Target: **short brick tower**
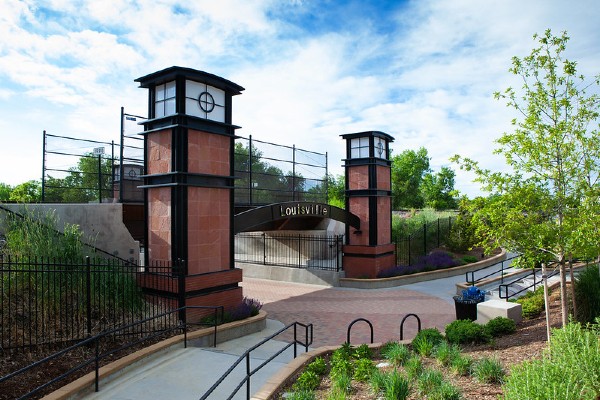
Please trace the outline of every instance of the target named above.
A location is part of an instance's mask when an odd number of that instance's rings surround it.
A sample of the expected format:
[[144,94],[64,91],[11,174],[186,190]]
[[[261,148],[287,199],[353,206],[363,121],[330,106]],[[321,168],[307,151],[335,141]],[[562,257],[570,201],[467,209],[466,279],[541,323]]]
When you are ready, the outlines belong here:
[[[242,279],[242,270],[234,268],[233,249],[233,205],[234,169],[233,156],[235,131],[238,127],[232,125],[232,97],[245,89],[229,80],[201,71],[179,67],[171,67],[136,79],[140,87],[149,89],[149,118],[144,124],[145,177],[144,175],[146,230],[146,265],[170,263],[174,267],[183,260],[183,269],[176,272],[185,276],[185,280],[180,280],[178,295],[172,294],[170,298],[177,298],[179,305],[234,307],[242,301],[242,289],[238,284]],[[195,319],[188,312],[187,320]]]
[[393,267],[395,263],[394,246],[391,240],[391,162],[389,158],[389,143],[393,141],[393,137],[378,130],[341,135],[346,141],[345,178],[346,190],[345,204],[346,210],[358,216],[361,221],[361,232],[346,225],[347,244],[343,249],[343,262],[346,278],[375,278],[378,272],[384,269]]

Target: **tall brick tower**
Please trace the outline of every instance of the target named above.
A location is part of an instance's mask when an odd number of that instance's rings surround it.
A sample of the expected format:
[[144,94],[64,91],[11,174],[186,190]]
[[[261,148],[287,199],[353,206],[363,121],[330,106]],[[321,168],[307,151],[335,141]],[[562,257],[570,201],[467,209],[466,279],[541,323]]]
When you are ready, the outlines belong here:
[[235,130],[240,127],[232,125],[232,96],[240,94],[244,88],[228,80],[202,71],[174,66],[136,79],[141,88],[148,88],[148,120],[144,122],[145,177],[144,175],[146,230],[146,265],[170,263],[175,266],[183,260],[184,269],[177,274],[185,274],[185,287],[180,287],[179,305],[222,305],[229,309],[242,301],[242,289],[238,284],[242,279],[242,271],[234,268],[233,249],[233,206],[234,168],[233,157]]
[[346,225],[346,234],[348,244],[344,246],[343,264],[347,278],[375,278],[379,271],[395,265],[394,246],[391,240],[391,162],[389,158],[389,143],[393,141],[393,137],[378,130],[341,135],[346,141],[345,178],[346,190],[346,210],[358,216],[361,221],[361,232]]

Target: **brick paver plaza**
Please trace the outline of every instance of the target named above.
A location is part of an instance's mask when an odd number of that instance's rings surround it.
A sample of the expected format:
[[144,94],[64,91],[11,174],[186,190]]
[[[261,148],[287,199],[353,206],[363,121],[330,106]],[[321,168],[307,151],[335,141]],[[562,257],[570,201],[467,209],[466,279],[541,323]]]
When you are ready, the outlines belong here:
[[[436,327],[442,331],[446,325],[455,319],[454,305],[450,301],[405,288],[373,289],[368,290],[340,288],[248,278],[244,278],[242,283],[244,296],[260,300],[270,319],[278,320],[286,325],[295,321],[314,324],[314,341],[312,347],[318,347],[326,345],[339,345],[346,341],[348,325],[357,318],[365,318],[373,324],[374,332],[374,342],[385,342],[389,340],[398,340],[400,336],[400,324],[405,314],[414,313],[421,317],[422,329]],[[351,330],[351,344],[366,343],[370,342],[370,332],[366,323],[358,321]],[[404,339],[411,339],[417,332],[417,321],[411,317],[404,323]]]

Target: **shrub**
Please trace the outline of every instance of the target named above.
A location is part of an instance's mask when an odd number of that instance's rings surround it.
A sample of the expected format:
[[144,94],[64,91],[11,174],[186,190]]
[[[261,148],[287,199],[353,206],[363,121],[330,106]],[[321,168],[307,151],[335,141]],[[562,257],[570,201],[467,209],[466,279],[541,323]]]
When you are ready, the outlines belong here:
[[429,356],[432,352],[435,347],[444,340],[443,336],[437,328],[430,328],[419,331],[415,337],[412,342],[413,349],[421,355],[425,356]]
[[303,371],[300,375],[292,387],[294,391],[311,391],[316,389],[320,385],[321,379],[319,375],[314,372],[310,371]]
[[441,386],[443,379],[442,373],[439,371],[431,369],[428,369],[423,371],[417,379],[417,384],[420,395],[426,395],[430,393],[435,392],[439,386]]
[[543,287],[541,287],[532,292],[528,292],[527,294],[516,300],[516,302],[522,305],[522,314],[523,318],[528,319],[534,318],[540,315],[545,309],[545,305],[543,291]]
[[527,361],[511,367],[510,372],[503,387],[504,400],[531,400],[551,398],[569,400],[596,400],[600,395],[600,345],[598,328],[586,330],[578,323],[570,323],[563,328],[553,330],[552,338],[548,348],[540,360]]
[[385,375],[384,386],[384,398],[387,400],[402,400],[407,398],[410,392],[410,388],[408,380],[403,376],[396,370],[394,370],[389,373]]
[[451,251],[456,252],[462,252],[466,251],[472,247],[477,243],[475,229],[471,222],[472,215],[467,212],[461,203],[459,214],[453,222],[448,236],[446,240],[446,244]]
[[469,343],[481,343],[488,342],[491,338],[484,327],[469,320],[456,320],[446,326],[445,330],[446,338],[449,342],[458,344]]
[[288,394],[286,398],[288,400],[316,400],[316,395],[313,391],[307,390],[302,390],[300,391],[294,391]]
[[465,255],[467,256],[464,256],[460,259],[466,264],[473,263],[479,261],[479,258],[475,256],[469,255]]
[[586,268],[580,272],[574,283],[575,297],[577,308],[577,313],[576,317],[577,321],[584,323],[593,322],[594,318],[600,316],[600,272],[598,266],[594,265]]
[[381,355],[395,365],[403,365],[409,358],[411,354],[410,349],[406,345],[395,342],[391,342],[382,347]]
[[502,383],[504,379],[505,372],[501,363],[497,358],[483,358],[475,363],[473,367],[473,374],[479,382],[484,383]]
[[455,344],[451,344],[443,340],[434,350],[435,357],[438,362],[439,363],[444,366],[447,366],[451,364],[453,360],[460,356],[460,347]]
[[342,395],[349,393],[352,389],[351,382],[352,384],[352,376],[344,372],[331,377],[332,379],[332,387],[334,393],[338,393]]
[[472,369],[473,361],[471,357],[459,354],[459,355],[451,361],[450,365],[450,369],[457,375],[466,376],[470,374]]
[[351,360],[352,350],[351,346],[346,343],[339,348],[334,351],[332,355],[331,362],[331,370],[330,374],[333,380],[338,376],[344,375],[352,377],[354,370],[354,365]]
[[366,358],[361,358],[355,361],[353,378],[358,381],[365,382],[369,380],[371,376],[377,368],[370,359]]
[[421,272],[450,268],[460,264],[457,260],[453,259],[452,255],[443,251],[434,251],[428,255],[420,258],[415,264],[408,266],[397,266],[380,271],[377,275],[377,278],[387,278],[397,276],[408,275]]
[[362,344],[360,345],[352,351],[352,357],[356,359],[371,359],[372,357],[372,352],[368,345],[366,344]]
[[327,365],[325,361],[322,357],[316,357],[306,368],[306,370],[313,372],[319,376],[323,376],[327,371]]
[[461,399],[461,394],[460,390],[448,382],[443,381],[439,387],[432,393],[428,394],[427,399],[430,400],[457,400]]
[[224,318],[224,322],[228,322],[246,319],[252,316],[258,315],[259,311],[262,307],[262,303],[257,300],[246,297],[244,297],[241,303],[236,307],[229,312]]
[[408,375],[411,379],[414,379],[421,375],[423,371],[423,367],[421,359],[417,356],[413,356],[407,360],[404,366],[404,368]]
[[502,317],[496,317],[488,322],[485,326],[486,332],[492,337],[496,337],[501,336],[507,334],[514,333],[516,330],[516,325],[514,320],[508,318]]

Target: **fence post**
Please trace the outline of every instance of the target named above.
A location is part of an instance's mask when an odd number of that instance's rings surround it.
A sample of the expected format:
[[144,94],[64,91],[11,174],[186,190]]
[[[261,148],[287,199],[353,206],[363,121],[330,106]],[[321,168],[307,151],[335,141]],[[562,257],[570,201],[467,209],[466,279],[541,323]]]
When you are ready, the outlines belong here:
[[424,246],[423,251],[423,255],[426,255],[427,253],[427,225],[428,224],[424,223],[423,228],[423,242]]
[[440,218],[438,218],[437,221],[437,246],[435,247],[439,247],[440,245]]
[[185,260],[178,259],[177,262],[179,265],[177,266],[178,272],[178,297],[179,319],[185,326],[186,322],[185,296],[185,278],[186,268],[184,268],[185,264]]
[[263,237],[263,265],[266,265],[266,235],[263,231],[262,235]]
[[301,255],[300,251],[301,245],[301,237],[302,236],[298,235],[298,245],[297,249],[298,255],[298,262],[297,267],[300,268],[301,266]]
[[91,266],[90,257],[86,255],[86,301],[87,305],[86,306],[87,328],[87,333],[88,337],[91,336],[92,327],[91,314]]

